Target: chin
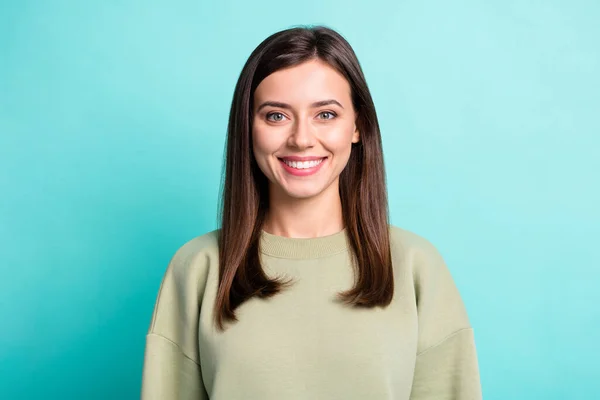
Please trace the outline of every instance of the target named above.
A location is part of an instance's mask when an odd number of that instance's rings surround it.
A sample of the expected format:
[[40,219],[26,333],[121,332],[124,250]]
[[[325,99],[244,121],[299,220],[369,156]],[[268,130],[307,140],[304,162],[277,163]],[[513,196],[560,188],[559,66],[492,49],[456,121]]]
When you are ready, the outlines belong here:
[[298,189],[290,188],[286,188],[280,187],[280,191],[288,197],[296,199],[306,199],[315,197],[321,194],[324,190],[312,188],[296,188]]
[[312,198],[317,196],[322,192],[318,191],[286,191],[286,194],[290,197],[296,199],[307,199]]

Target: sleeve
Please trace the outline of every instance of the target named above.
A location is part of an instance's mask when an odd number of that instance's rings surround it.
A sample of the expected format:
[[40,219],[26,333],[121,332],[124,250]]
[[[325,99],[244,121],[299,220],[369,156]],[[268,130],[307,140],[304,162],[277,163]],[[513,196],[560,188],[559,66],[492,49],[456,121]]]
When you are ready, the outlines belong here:
[[482,398],[477,360],[472,329],[468,328],[455,333],[450,336],[437,345],[421,353],[417,357],[411,395],[410,400],[432,399],[439,400],[478,400]]
[[418,330],[419,334],[417,356],[410,400],[480,400],[482,397],[478,364],[473,330],[470,324],[464,304],[451,275],[441,255],[429,242],[425,241],[425,245],[413,254],[414,271],[413,273],[418,316]]
[[147,333],[143,366],[141,396],[141,400],[208,400],[202,377],[198,344],[198,320],[205,279],[205,266],[198,255],[193,252],[193,243],[186,243],[173,257],[162,280],[149,329]]
[[144,361],[141,400],[163,400],[167,399],[180,400],[186,399],[203,400],[209,400],[202,382],[200,365],[185,355],[177,344],[160,335],[149,333],[146,338],[146,349]]

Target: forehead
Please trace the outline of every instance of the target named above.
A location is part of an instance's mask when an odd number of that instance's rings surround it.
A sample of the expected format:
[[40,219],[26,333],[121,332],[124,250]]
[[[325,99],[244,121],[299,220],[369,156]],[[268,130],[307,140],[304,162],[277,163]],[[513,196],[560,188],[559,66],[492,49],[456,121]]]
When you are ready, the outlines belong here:
[[325,99],[334,98],[344,105],[351,102],[351,91],[349,83],[342,74],[328,64],[320,60],[312,60],[304,63],[277,71],[266,77],[257,87],[254,94],[255,102],[268,100],[283,101],[291,104],[300,105]]

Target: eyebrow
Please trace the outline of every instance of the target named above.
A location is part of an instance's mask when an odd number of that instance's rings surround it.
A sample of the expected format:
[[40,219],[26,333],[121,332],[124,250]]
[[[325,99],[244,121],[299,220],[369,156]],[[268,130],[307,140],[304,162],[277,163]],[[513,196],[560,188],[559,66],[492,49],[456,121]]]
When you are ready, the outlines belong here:
[[[257,112],[263,108],[269,106],[286,109],[292,109],[291,105],[285,103],[273,101],[265,101],[258,107]],[[343,109],[344,107],[337,101],[333,99],[324,100],[315,102],[311,104],[311,108],[315,108],[333,104],[337,105]]]

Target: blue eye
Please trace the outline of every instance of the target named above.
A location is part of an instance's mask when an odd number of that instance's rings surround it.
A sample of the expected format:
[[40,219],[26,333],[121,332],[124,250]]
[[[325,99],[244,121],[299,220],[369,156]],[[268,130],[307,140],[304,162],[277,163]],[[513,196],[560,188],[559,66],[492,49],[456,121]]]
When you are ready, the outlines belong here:
[[[284,117],[282,113],[276,112],[275,112],[267,115],[267,120],[275,122],[279,122],[283,120]],[[272,116],[277,116],[277,118],[275,119],[271,119]]]
[[319,115],[323,116],[324,115],[330,115],[330,117],[326,118],[320,118],[323,119],[328,120],[332,119],[336,117],[336,114],[332,112],[328,111],[325,111],[319,114]]

